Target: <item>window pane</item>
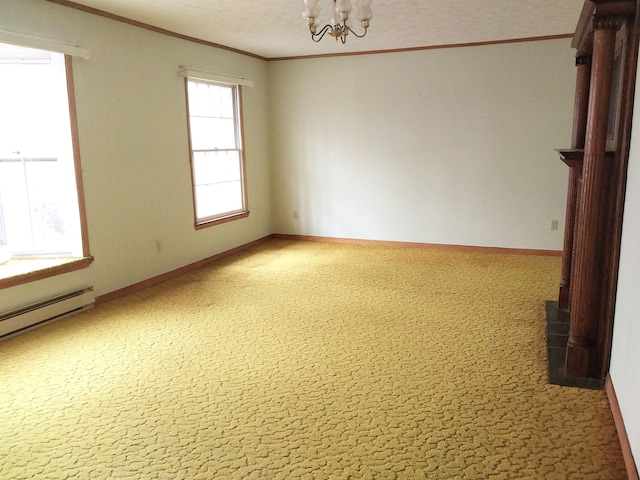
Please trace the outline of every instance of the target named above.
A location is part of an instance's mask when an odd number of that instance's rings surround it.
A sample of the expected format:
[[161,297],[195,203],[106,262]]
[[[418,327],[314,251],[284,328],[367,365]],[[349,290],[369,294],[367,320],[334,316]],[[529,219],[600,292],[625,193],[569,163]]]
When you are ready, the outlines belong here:
[[208,217],[233,211],[239,211],[243,209],[242,180],[240,156],[240,151],[231,151],[227,152],[200,152],[194,154],[194,181],[196,189],[196,205],[198,218]]
[[189,109],[193,175],[196,216],[199,221],[236,212],[242,212],[245,207],[244,202],[242,167],[242,153],[239,143],[239,120],[237,116],[236,93],[237,87],[220,85],[201,81],[188,80]]
[[200,114],[199,109],[199,105],[198,98],[199,98],[197,90],[199,85],[193,82],[189,81],[187,84],[188,91],[187,95],[189,114],[191,116],[198,115]]
[[0,58],[0,164],[0,217],[3,229],[2,239],[14,254],[60,254],[78,256],[82,255],[82,245],[67,91],[64,56],[53,52],[42,52],[2,44],[0,55],[14,55],[13,60],[5,62]]
[[62,186],[51,182],[51,178],[60,178],[62,172],[58,161],[43,161],[25,163],[30,212],[29,211],[33,233],[34,248],[39,249],[46,249],[55,250],[64,249],[64,242],[65,238],[64,199],[61,190]]
[[229,182],[230,181],[241,181],[241,175],[240,152],[236,150],[235,151],[213,152],[194,152],[194,175],[196,185],[200,185]]
[[233,119],[228,119],[201,117],[191,117],[191,141],[193,150],[218,149],[231,149],[236,148],[235,123]]
[[216,152],[195,152],[193,155],[193,163],[194,183],[197,185],[203,185],[213,183],[215,182],[215,162],[213,157],[216,155]]
[[190,80],[188,83],[189,105],[190,115],[197,116],[201,116],[231,118],[235,117],[234,106],[234,87],[230,86],[225,86]]
[[19,161],[8,161],[8,159],[0,163],[0,196],[2,200],[3,216],[5,228],[5,233],[7,244],[11,246],[11,250],[19,250],[20,245],[30,247],[32,244],[32,234],[29,219],[29,207],[23,167]]
[[225,183],[196,186],[196,204],[197,216],[201,219],[231,212],[242,211],[243,207],[241,193],[242,193],[240,181]]
[[228,151],[221,155],[218,173],[218,181],[220,182],[241,181],[241,172],[240,153],[239,149],[234,151]]
[[221,95],[220,102],[220,112],[222,117],[229,118],[234,118],[235,114],[233,93],[233,89],[229,88],[220,91]]
[[238,211],[243,209],[241,193],[241,181],[236,181],[219,184],[220,196],[220,208],[222,212]]

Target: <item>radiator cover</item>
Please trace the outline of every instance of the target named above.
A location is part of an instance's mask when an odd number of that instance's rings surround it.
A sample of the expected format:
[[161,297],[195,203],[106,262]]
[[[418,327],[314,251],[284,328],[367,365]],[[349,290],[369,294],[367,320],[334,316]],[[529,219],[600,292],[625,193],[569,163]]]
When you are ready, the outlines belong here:
[[83,289],[77,290],[43,300],[33,304],[16,309],[0,314],[0,338],[20,332],[43,324],[93,307],[95,300],[95,296],[93,287],[88,287]]

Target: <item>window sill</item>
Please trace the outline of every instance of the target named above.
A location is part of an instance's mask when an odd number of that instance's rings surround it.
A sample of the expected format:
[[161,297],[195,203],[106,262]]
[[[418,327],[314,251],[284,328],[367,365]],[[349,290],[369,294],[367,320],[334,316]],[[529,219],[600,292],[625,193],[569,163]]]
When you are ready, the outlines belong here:
[[231,221],[248,217],[250,212],[247,211],[227,216],[204,221],[195,225],[196,230]]
[[85,268],[93,262],[93,257],[84,257],[80,258],[52,258],[30,259],[18,259],[10,260],[0,265],[0,289],[7,288],[39,280]]

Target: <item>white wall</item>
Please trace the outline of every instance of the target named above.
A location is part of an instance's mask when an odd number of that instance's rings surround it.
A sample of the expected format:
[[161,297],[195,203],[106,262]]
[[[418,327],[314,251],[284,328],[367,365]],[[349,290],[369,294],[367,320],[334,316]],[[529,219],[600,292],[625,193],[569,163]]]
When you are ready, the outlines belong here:
[[[91,253],[96,261],[88,269],[30,285],[0,290],[0,304],[7,309],[83,283],[94,285],[99,296],[265,236],[272,232],[373,239],[545,249],[561,249],[567,171],[552,149],[569,145],[574,81],[573,53],[567,40],[310,60],[268,62],[174,38],[41,0],[4,0],[0,2],[0,28],[77,44],[91,51],[91,60],[74,59],[77,111]],[[182,79],[175,75],[179,64],[254,79],[256,87],[244,89],[244,111],[250,217],[199,231],[194,230],[188,153],[185,100]],[[551,232],[548,225],[551,219],[560,219],[560,230]],[[163,253],[155,253],[156,239],[163,243]],[[292,210],[300,210],[300,221],[291,220]]]
[[[270,117],[274,228],[277,233],[448,244],[562,250],[568,168],[561,163],[553,149],[570,146],[575,77],[574,54],[568,39],[488,46],[430,50],[403,53],[270,62]],[[550,220],[560,219],[560,229],[550,232]],[[299,210],[300,220],[293,220],[292,211]]]
[[[638,295],[640,283],[640,218],[638,214],[640,207],[640,124],[637,117],[633,125],[627,183],[617,295],[610,372],[611,377],[617,396],[636,464],[640,463],[640,296]],[[637,77],[634,113],[637,115],[640,107],[640,73]]]
[[[91,59],[73,59],[80,144],[91,254],[96,258],[89,270],[26,286],[0,290],[0,305],[7,307],[48,295],[58,289],[80,282],[93,284],[99,296],[271,234],[271,216],[267,124],[267,63],[258,59],[170,37],[40,0],[3,0],[0,4],[0,29],[75,43],[90,51]],[[248,194],[251,213],[248,218],[197,231],[194,227],[187,132],[184,80],[176,75],[179,65],[243,76],[255,81],[255,88],[243,88]],[[163,253],[156,253],[155,240],[162,241]]]

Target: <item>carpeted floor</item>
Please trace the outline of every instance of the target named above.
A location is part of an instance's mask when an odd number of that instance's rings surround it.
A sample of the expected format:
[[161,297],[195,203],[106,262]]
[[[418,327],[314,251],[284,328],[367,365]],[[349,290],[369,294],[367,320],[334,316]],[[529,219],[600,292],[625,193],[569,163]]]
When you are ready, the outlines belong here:
[[0,479],[277,479],[625,479],[624,465],[605,392],[547,385],[544,301],[556,297],[560,258],[482,254],[273,240],[256,248],[148,290],[109,303],[0,343]]

